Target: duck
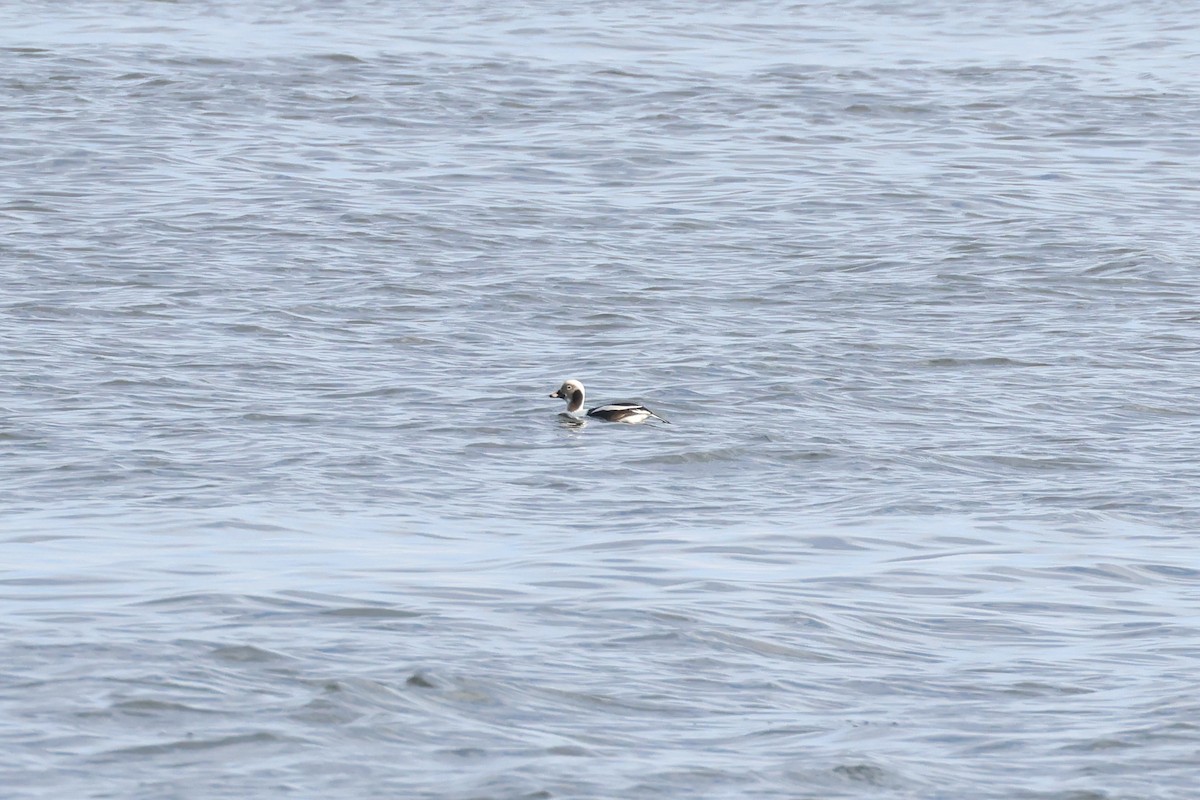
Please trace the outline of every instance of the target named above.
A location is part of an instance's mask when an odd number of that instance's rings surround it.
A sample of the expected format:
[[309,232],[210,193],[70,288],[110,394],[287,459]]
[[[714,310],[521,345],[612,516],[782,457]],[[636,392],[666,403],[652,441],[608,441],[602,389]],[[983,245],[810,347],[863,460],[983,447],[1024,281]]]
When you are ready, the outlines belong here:
[[[652,418],[668,424],[669,422],[641,404],[630,402],[621,402],[596,406],[586,411],[587,416],[609,422],[616,422],[630,424],[638,424]],[[576,414],[583,408],[585,395],[584,386],[579,380],[567,379],[559,388],[548,397],[565,399],[567,406],[567,413]]]

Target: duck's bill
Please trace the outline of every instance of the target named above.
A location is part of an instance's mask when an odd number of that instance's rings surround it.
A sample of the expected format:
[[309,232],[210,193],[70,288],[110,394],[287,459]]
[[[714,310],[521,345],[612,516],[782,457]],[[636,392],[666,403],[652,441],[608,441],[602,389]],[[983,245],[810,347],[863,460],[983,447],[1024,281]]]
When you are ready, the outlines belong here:
[[549,393],[549,397],[554,398],[560,398],[562,397],[561,392],[561,390],[556,390],[556,391],[550,394]]

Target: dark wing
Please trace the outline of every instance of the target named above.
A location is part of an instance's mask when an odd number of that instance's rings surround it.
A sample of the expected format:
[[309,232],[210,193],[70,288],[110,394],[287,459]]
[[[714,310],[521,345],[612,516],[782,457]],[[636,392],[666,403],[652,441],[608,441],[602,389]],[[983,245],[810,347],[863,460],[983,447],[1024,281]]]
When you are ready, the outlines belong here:
[[644,418],[650,416],[658,416],[642,405],[630,402],[607,404],[593,408],[587,412],[588,416],[612,422],[618,422],[633,417]]

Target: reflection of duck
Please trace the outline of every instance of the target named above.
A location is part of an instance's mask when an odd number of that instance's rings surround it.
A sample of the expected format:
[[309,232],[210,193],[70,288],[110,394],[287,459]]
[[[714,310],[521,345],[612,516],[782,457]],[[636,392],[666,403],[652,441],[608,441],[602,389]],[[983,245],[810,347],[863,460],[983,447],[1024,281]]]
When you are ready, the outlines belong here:
[[[590,409],[586,412],[587,416],[610,422],[618,422],[630,424],[642,423],[651,417],[669,424],[669,422],[644,406],[636,403],[623,402],[602,405]],[[559,389],[548,396],[555,398],[563,398],[567,403],[567,411],[572,414],[577,413],[582,409],[585,397],[583,384],[576,380],[570,379],[565,381]]]

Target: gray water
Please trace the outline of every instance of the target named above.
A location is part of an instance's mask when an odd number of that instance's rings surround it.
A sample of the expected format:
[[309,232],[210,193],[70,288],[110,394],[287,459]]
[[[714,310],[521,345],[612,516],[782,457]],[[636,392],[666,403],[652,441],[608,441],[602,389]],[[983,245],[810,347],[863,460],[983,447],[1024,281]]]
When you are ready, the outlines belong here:
[[[562,3],[198,2],[9,3],[0,8],[0,778],[4,798],[1035,798],[1051,800],[1194,797],[1200,774],[1200,491],[1200,94],[1200,8],[1191,3]],[[591,402],[641,399],[672,424],[573,426],[548,394],[569,376],[585,381]]]

